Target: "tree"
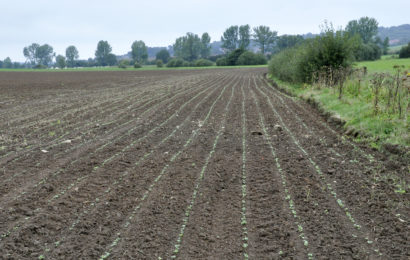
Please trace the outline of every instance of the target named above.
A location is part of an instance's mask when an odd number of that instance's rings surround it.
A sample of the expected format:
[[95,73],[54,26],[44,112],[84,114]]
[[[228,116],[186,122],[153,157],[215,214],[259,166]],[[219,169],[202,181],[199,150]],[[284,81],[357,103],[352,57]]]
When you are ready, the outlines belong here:
[[48,67],[52,62],[53,58],[55,55],[54,51],[53,53],[53,48],[49,45],[48,44],[44,44],[44,45],[39,46],[36,51],[36,56],[38,63],[38,65]]
[[59,55],[57,56],[56,57],[56,66],[61,69],[65,68],[66,66],[66,58],[64,56],[60,55]]
[[410,41],[407,46],[403,46],[400,51],[399,54],[399,58],[410,58]]
[[36,43],[32,43],[30,46],[26,47],[24,47],[23,52],[23,53],[26,58],[30,63],[31,65],[35,65],[37,62],[37,53],[36,55],[37,50],[40,46],[40,45]]
[[66,55],[67,63],[68,67],[74,67],[77,59],[79,58],[79,53],[76,47],[71,45],[72,46],[67,47],[66,51]]
[[200,50],[201,57],[206,59],[207,58],[210,56],[211,48],[210,43],[211,39],[208,33],[207,34],[206,32],[202,34],[201,41],[201,52]]
[[192,61],[198,58],[200,54],[201,48],[201,40],[198,36],[198,35],[191,33],[187,33],[186,36],[181,37],[177,38],[175,43],[173,46],[174,51],[175,55],[179,58],[182,58],[189,61]]
[[3,68],[12,68],[13,66],[13,64],[10,58],[11,57],[8,57],[4,59],[3,64]]
[[250,26],[247,24],[248,25],[243,25],[239,27],[239,32],[238,47],[245,50],[249,47],[250,43],[251,34],[250,30]]
[[131,50],[132,57],[134,62],[139,62],[137,63],[142,64],[148,59],[148,55],[147,48],[144,42],[142,41],[134,41],[131,47],[132,51]]
[[290,48],[294,46],[303,42],[304,40],[304,38],[300,35],[282,35],[277,38],[276,45],[277,51],[281,51],[287,48]]
[[389,43],[389,37],[386,37],[383,42],[382,45],[383,54],[386,55],[388,53]]
[[109,61],[112,61],[112,57],[110,57],[110,56],[112,49],[112,48],[107,41],[104,41],[102,40],[98,42],[97,48],[95,52],[95,56],[96,58],[97,64],[101,66],[105,66],[109,65]]
[[376,19],[367,17],[363,17],[358,20],[355,20],[349,21],[345,29],[351,36],[358,34],[362,40],[365,44],[369,43],[377,33],[378,31],[378,23]]
[[262,55],[263,54],[273,45],[275,41],[277,36],[277,32],[275,31],[271,31],[269,27],[261,25],[261,26],[256,27],[252,30],[254,30],[254,38],[255,42],[259,45]]
[[167,49],[163,49],[159,51],[156,55],[156,60],[162,60],[163,63],[167,63],[170,57],[170,55]]
[[223,48],[227,50],[229,52],[233,51],[237,48],[238,44],[238,26],[230,26],[230,27],[226,29],[221,38],[222,43],[223,41],[222,48]]
[[113,66],[117,64],[117,60],[116,55],[115,55],[111,53],[109,53],[106,58],[106,62],[108,66]]

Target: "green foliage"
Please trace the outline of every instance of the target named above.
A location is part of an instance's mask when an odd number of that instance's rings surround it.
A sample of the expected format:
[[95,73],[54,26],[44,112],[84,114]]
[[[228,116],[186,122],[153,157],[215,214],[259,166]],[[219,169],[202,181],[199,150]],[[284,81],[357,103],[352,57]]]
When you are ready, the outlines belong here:
[[28,46],[23,49],[23,53],[27,60],[33,65],[37,64],[38,63],[37,50],[40,46],[39,44],[35,43],[34,43],[29,46]]
[[13,68],[13,64],[10,58],[11,57],[8,57],[4,59],[2,66],[4,68]]
[[147,48],[144,42],[142,41],[134,41],[131,47],[131,54],[134,62],[139,62],[137,63],[143,64],[148,59],[148,55]]
[[239,27],[238,35],[239,35],[238,43],[238,47],[241,49],[245,49],[245,50],[249,47],[250,43],[251,34],[250,30],[250,26],[247,24],[248,25],[243,25]]
[[186,36],[180,37],[176,39],[176,41],[173,46],[176,57],[190,61],[192,61],[198,58],[200,54],[202,46],[201,40],[198,36],[198,35],[191,33],[187,33]]
[[210,55],[211,50],[211,46],[210,43],[211,39],[208,33],[207,34],[206,32],[202,34],[201,39],[201,49],[200,53],[202,58],[207,59]]
[[354,58],[353,56],[353,52],[358,42],[342,31],[335,31],[332,26],[325,23],[322,29],[322,33],[314,39],[307,40],[301,45],[283,51],[273,56],[269,64],[269,70],[271,74],[282,80],[293,82],[311,82],[313,74],[319,71],[330,69],[334,71],[340,68],[345,68],[351,65]]
[[243,49],[237,49],[233,51],[226,56],[226,65],[230,66],[234,66],[237,65],[238,58],[246,51]]
[[302,43],[303,43],[304,39],[303,36],[299,35],[283,35],[278,37],[277,38],[276,43],[276,47],[275,51],[279,52],[287,48],[290,48]]
[[199,59],[197,60],[196,60],[194,65],[196,66],[194,67],[203,67],[212,66],[215,64],[211,61],[206,59]]
[[237,48],[238,44],[238,26],[230,26],[230,27],[226,29],[221,38],[222,43],[222,48],[226,49],[228,52],[233,51]]
[[359,35],[362,40],[365,44],[369,43],[372,41],[373,37],[375,37],[378,31],[378,23],[376,19],[367,17],[363,17],[358,20],[355,20],[349,21],[347,25],[345,30],[352,36],[357,35]]
[[216,61],[216,65],[219,66],[227,66],[227,61],[226,57],[219,57],[221,58],[217,58]]
[[184,64],[184,60],[180,58],[173,58],[169,60],[167,64],[167,67],[182,67]]
[[121,60],[118,65],[119,68],[125,69],[130,65],[130,61],[126,59],[122,60]]
[[161,49],[156,55],[156,60],[159,61],[157,60],[162,60],[163,63],[167,63],[170,58],[170,53],[165,49]]
[[302,61],[306,52],[306,46],[296,46],[298,47],[288,48],[274,55],[271,59],[269,63],[269,72],[275,77],[281,80],[289,82],[302,82],[303,78],[302,73],[299,71],[301,66]]
[[67,64],[66,63],[66,58],[64,56],[60,55],[59,54],[56,58],[56,66],[61,69],[65,68]]
[[114,63],[114,60],[112,56],[113,54],[111,54],[112,48],[108,42],[102,40],[98,42],[96,51],[95,52],[95,56],[97,63],[99,66],[103,66],[112,65],[116,63],[116,59],[114,54],[115,61]]
[[267,60],[265,56],[261,54],[256,54],[252,52],[248,51],[246,51],[240,55],[237,60],[236,65],[262,65],[267,64]]
[[389,37],[386,37],[383,42],[382,45],[382,49],[383,55],[387,55],[388,54],[389,44]]
[[163,61],[160,59],[159,58],[156,62],[156,66],[159,68],[162,68],[164,64],[163,65]]
[[400,51],[399,54],[399,58],[410,58],[410,41],[407,46],[403,46]]
[[357,61],[370,61],[380,59],[382,52],[382,51],[378,45],[374,43],[369,43],[367,44],[361,44],[354,50],[354,54]]
[[260,25],[260,26],[254,28],[254,38],[255,42],[259,45],[261,53],[265,55],[265,52],[271,48],[275,41],[277,36],[277,32],[275,31],[271,31],[269,27],[267,26]]
[[139,69],[137,68],[142,68],[142,65],[137,62],[134,63],[134,68]]
[[48,44],[40,45],[36,43],[33,43],[33,44],[29,46],[24,48],[23,51],[24,56],[29,60],[32,65],[43,65],[47,67],[52,62],[54,55],[53,48],[49,45]]
[[66,48],[66,54],[67,66],[70,67],[74,67],[77,59],[79,58],[79,53],[76,47],[74,46],[70,46]]

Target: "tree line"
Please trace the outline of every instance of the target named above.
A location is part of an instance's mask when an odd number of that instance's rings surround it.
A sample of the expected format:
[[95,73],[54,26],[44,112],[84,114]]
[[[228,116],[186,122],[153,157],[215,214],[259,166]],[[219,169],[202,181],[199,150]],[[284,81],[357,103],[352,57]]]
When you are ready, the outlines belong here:
[[[132,43],[129,59],[118,61],[117,56],[112,53],[112,48],[108,41],[102,40],[98,42],[94,57],[87,60],[79,60],[79,53],[76,47],[72,45],[67,47],[64,55],[55,53],[51,45],[34,43],[24,48],[23,53],[27,60],[24,65],[17,62],[13,63],[9,57],[0,62],[0,67],[7,68],[18,68],[22,67],[43,68],[54,66],[61,68],[70,67],[107,66],[118,65],[125,68],[131,65],[138,67],[144,64],[156,64],[160,67],[166,64],[170,67],[185,66],[207,66],[215,64],[221,66],[265,64],[270,57],[287,49],[306,44],[312,39],[306,39],[300,35],[286,35],[278,36],[278,32],[267,26],[262,25],[252,28],[248,24],[244,25],[234,25],[227,28],[221,37],[221,41],[224,54],[211,56],[211,37],[206,31],[200,36],[190,32],[176,39],[171,47],[160,49],[156,54],[156,59],[148,62],[148,49],[143,40],[137,40]],[[377,37],[378,23],[374,18],[364,17],[350,21],[342,32],[355,41],[351,54],[356,61],[379,59],[382,54],[386,54],[389,46],[389,38],[382,39]]]

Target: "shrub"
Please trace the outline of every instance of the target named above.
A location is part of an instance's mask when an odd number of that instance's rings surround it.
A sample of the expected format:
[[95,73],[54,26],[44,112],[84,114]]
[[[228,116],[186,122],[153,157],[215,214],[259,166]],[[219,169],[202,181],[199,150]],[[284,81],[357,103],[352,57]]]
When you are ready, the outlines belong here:
[[121,60],[118,65],[119,69],[120,68],[126,69],[130,64],[130,61],[128,60]]
[[341,68],[345,68],[350,66],[354,59],[353,51],[357,48],[357,43],[356,38],[350,38],[347,34],[342,31],[336,31],[331,27],[326,25],[320,36],[318,36],[314,39],[305,41],[305,43],[297,47],[285,50],[273,56],[269,65],[269,69],[271,74],[285,81],[298,82],[312,82],[313,74],[325,70],[337,71]]
[[233,66],[237,65],[238,58],[246,51],[243,49],[235,49],[235,50],[228,54],[226,58],[227,65],[229,66]]
[[197,60],[196,60],[194,65],[196,66],[194,67],[201,67],[212,66],[214,65],[212,61],[205,59],[199,59]]
[[410,58],[410,41],[407,46],[403,46],[400,51],[399,54],[399,58]]
[[135,61],[134,68],[142,68],[142,65],[137,62],[136,63]]
[[238,58],[236,65],[262,65],[267,64],[267,61],[264,55],[262,54],[256,54],[252,52],[248,51],[242,53]]
[[371,61],[375,60],[380,59],[382,53],[381,49],[377,44],[373,43],[368,43],[370,44],[362,44],[357,47],[354,51],[354,54],[357,61]]
[[297,46],[299,47],[288,48],[278,53],[272,57],[269,63],[269,72],[273,75],[281,80],[291,82],[302,82],[303,80],[302,74],[299,70],[304,56],[307,49],[303,46]]
[[184,64],[184,60],[180,58],[173,58],[169,60],[167,64],[167,67],[182,67]]
[[220,57],[222,58],[218,58],[216,61],[216,65],[219,66],[227,66],[227,61],[226,57]]
[[156,61],[156,65],[158,68],[162,68],[163,66],[163,61],[160,59]]

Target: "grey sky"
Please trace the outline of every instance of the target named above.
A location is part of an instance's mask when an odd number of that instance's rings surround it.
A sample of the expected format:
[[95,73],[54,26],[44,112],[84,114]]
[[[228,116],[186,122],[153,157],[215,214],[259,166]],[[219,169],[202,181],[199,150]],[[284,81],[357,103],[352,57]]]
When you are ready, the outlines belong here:
[[283,1],[265,0],[174,0],[170,1],[160,0],[114,0],[110,1],[102,0],[35,0],[0,0],[0,60],[8,56],[14,61],[25,61],[22,51],[24,47],[34,42],[41,44],[47,43],[51,45],[56,53],[65,55],[65,48],[70,45],[74,45],[78,48],[81,59],[93,57],[98,40],[106,40],[112,45],[114,54],[124,54],[129,51],[133,40],[142,40],[149,46],[164,46],[171,45],[177,37],[181,36],[188,32],[199,34],[207,32],[211,35],[212,41],[219,40],[224,30],[231,25],[249,24],[253,27],[260,25],[267,25],[280,34],[315,33],[319,32],[319,26],[325,20],[332,22],[337,27],[346,25],[348,21],[364,16],[375,17],[381,26],[391,26],[410,23],[408,0],[387,1],[371,0],[287,0]]

